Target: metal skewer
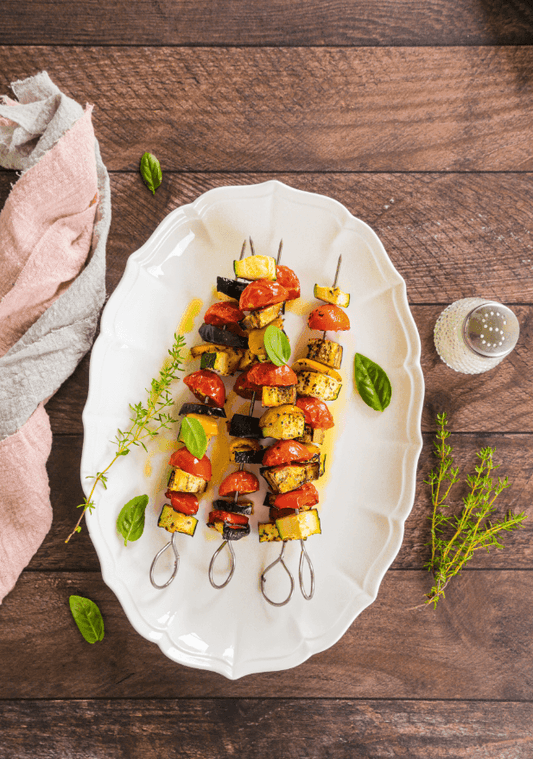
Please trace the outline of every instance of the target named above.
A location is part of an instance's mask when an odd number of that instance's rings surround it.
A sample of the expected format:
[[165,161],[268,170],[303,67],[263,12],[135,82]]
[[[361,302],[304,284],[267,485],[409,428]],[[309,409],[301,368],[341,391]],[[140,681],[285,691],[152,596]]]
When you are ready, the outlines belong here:
[[[333,281],[332,288],[335,288],[337,284],[339,274],[342,261],[342,254],[340,254],[338,259],[335,276]],[[327,339],[326,338],[326,331],[324,331],[323,334],[323,340]]]
[[[175,544],[176,533],[173,532],[170,541],[158,551],[153,560],[150,569],[150,573],[149,575],[152,586],[157,589],[163,589],[169,586],[176,576],[179,568],[180,558],[176,543]],[[172,573],[167,581],[163,584],[158,584],[155,580],[155,568],[158,561],[161,556],[170,546],[174,554],[174,564]]]

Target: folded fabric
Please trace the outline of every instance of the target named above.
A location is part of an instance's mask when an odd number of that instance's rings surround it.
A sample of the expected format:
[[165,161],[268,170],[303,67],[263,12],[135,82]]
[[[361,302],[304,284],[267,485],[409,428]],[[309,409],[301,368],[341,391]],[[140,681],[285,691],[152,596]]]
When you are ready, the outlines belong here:
[[[91,106],[85,109],[62,93],[44,71],[36,76],[11,85],[18,101],[5,98],[0,106],[0,165],[24,172],[9,195],[0,216],[0,603],[41,543],[51,524],[48,480],[45,465],[50,451],[51,435],[49,421],[42,405],[71,373],[90,348],[105,295],[105,245],[110,222],[110,181],[101,159],[91,122]],[[28,471],[32,472],[32,486],[28,487]]]

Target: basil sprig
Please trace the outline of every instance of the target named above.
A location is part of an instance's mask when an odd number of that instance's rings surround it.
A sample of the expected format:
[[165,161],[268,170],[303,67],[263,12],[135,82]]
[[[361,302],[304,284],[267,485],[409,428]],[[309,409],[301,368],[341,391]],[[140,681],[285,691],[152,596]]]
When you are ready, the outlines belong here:
[[76,595],[69,596],[69,604],[72,615],[81,633],[86,641],[91,644],[102,640],[104,636],[104,624],[101,612],[96,604],[91,599]]
[[263,338],[265,349],[271,362],[278,366],[286,364],[290,358],[291,350],[289,341],[285,333],[280,329],[273,325],[269,325],[266,329]]
[[141,158],[140,167],[140,172],[144,182],[155,196],[155,190],[161,185],[162,179],[162,172],[159,160],[152,154],[146,151]]
[[183,442],[190,453],[197,458],[200,459],[205,455],[208,444],[207,436],[202,425],[197,419],[189,417],[184,417],[181,424],[179,436],[179,440]]
[[139,539],[143,533],[145,522],[145,512],[149,499],[147,495],[139,495],[127,502],[122,508],[118,516],[116,524],[117,531],[123,536],[126,547],[128,540],[133,542]]
[[354,361],[354,372],[356,387],[361,397],[366,404],[375,410],[379,411],[383,411],[390,403],[392,395],[392,389],[390,381],[385,371],[377,364],[370,359],[357,352]]

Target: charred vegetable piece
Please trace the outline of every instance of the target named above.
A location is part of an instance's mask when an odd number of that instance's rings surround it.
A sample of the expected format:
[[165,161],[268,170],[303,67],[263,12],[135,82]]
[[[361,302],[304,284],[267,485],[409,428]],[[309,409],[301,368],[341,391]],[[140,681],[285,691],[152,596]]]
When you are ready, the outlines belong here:
[[265,407],[274,407],[286,404],[295,404],[297,397],[296,386],[282,386],[276,387],[262,386],[262,405]]
[[219,510],[226,511],[238,514],[249,515],[253,514],[253,502],[249,500],[233,501],[227,501],[223,499],[218,499],[213,502],[213,510]]
[[311,443],[321,445],[323,444],[325,437],[325,433],[324,429],[314,428],[306,424],[304,427],[304,433],[297,439],[303,443]]
[[200,477],[188,473],[178,468],[176,468],[171,472],[167,487],[171,491],[176,491],[196,494],[203,493],[207,486],[207,481]]
[[242,293],[247,287],[248,283],[222,277],[217,277],[217,291],[238,301]]
[[312,535],[321,533],[320,520],[316,509],[310,509],[310,510],[283,517],[277,520],[275,524],[282,540],[303,540]]
[[163,507],[158,520],[158,526],[165,529],[171,533],[178,532],[192,536],[194,535],[198,521],[193,515],[186,515],[180,512],[176,511],[170,506],[166,504]]
[[281,540],[278,530],[274,522],[267,522],[265,523],[258,523],[259,542],[273,542]]
[[276,280],[276,262],[275,258],[261,255],[249,256],[239,260],[233,260],[234,272],[236,277],[252,281],[261,279],[272,280]]
[[303,411],[296,406],[291,404],[287,404],[270,409],[263,414],[259,421],[263,437],[272,437],[278,439],[292,439],[300,437],[303,433],[304,429],[304,416]]
[[243,350],[242,356],[237,367],[238,371],[244,371],[251,367],[257,360],[257,358],[249,349]]
[[208,527],[215,529],[221,534],[224,540],[238,540],[250,534],[250,525],[232,525],[226,522],[220,521],[216,521],[208,524]]
[[221,351],[204,352],[201,356],[201,369],[209,369],[223,376],[229,376],[235,373],[240,367],[241,362],[245,353],[243,349],[228,349]]
[[297,463],[279,466],[271,468],[263,468],[260,470],[261,474],[267,482],[273,492],[278,493],[286,493],[296,489],[308,482],[319,479],[320,473],[320,461],[310,461],[303,463]]
[[263,454],[263,450],[257,439],[247,438],[235,438],[230,444],[229,450],[230,452],[230,461],[241,464],[251,463],[252,464],[258,464],[262,462]]
[[263,433],[260,427],[260,420],[256,417],[238,414],[234,414],[229,425],[229,435],[236,437],[246,437],[259,438],[263,437]]
[[342,387],[342,383],[327,375],[322,373],[305,371],[300,371],[298,375],[297,394],[304,396],[309,396],[318,398],[324,401],[331,401],[336,400]]
[[292,366],[293,370],[297,373],[303,371],[316,372],[324,374],[331,377],[339,382],[342,382],[342,376],[336,369],[318,361],[307,358],[302,358],[294,362]]
[[242,337],[229,330],[225,330],[210,324],[203,323],[199,330],[200,337],[206,342],[237,348],[242,348],[246,349],[248,346],[248,341],[246,337]]
[[226,418],[226,414],[224,408],[212,407],[202,404],[186,403],[182,405],[179,415],[198,414],[221,418]]
[[250,313],[243,319],[242,324],[244,329],[249,330],[260,329],[267,326],[276,320],[282,311],[283,303],[277,303],[267,307]]
[[342,363],[343,347],[339,344],[333,341],[325,339],[316,338],[310,340],[307,345],[307,358],[319,362],[335,369],[339,369]]
[[350,302],[350,294],[343,292],[337,287],[323,287],[316,284],[314,286],[314,297],[327,303],[342,307],[348,307]]

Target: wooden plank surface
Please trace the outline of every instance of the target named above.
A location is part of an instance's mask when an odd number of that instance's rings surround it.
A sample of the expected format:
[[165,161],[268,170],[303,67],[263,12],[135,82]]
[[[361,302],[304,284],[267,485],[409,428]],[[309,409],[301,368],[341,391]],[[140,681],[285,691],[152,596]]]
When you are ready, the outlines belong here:
[[[105,586],[98,573],[61,572],[53,573],[26,572],[2,604],[2,635],[0,639],[2,699],[111,698],[206,698],[214,697],[339,698],[475,699],[531,701],[533,682],[533,620],[526,600],[533,594],[533,572],[525,570],[482,570],[465,572],[455,585],[449,585],[445,602],[434,611],[429,608],[414,610],[429,587],[429,574],[424,571],[397,570],[386,573],[376,601],[359,616],[338,643],[291,670],[251,675],[232,682],[217,674],[188,668],[171,662],[157,647],[134,632],[112,592]],[[67,608],[70,593],[86,596],[97,602],[105,619],[106,633],[103,642],[91,646],[83,640]]]
[[57,85],[79,102],[96,103],[94,120],[105,164],[112,170],[137,169],[142,152],[150,148],[167,169],[194,171],[493,171],[532,170],[533,162],[530,145],[533,117],[529,104],[529,90],[533,72],[533,51],[530,47],[418,48],[124,48],[4,47],[0,47],[0,92],[8,92],[10,81],[46,69]]
[[[150,756],[190,759],[216,759],[232,755],[253,759],[301,757],[308,759],[350,759],[369,756],[373,759],[446,757],[452,759],[530,759],[533,749],[533,706],[528,703],[499,703],[485,702],[335,700],[303,699],[296,701],[279,698],[253,699],[209,699],[199,700],[109,700],[4,702],[0,719],[0,730],[3,736],[0,759],[33,759],[37,756],[67,756],[72,759],[143,759]],[[33,735],[32,748],[28,748],[28,735]]]
[[[503,3],[498,0],[487,0],[477,3],[466,0],[290,0],[255,0],[245,3],[235,0],[164,0],[154,3],[149,0],[137,0],[133,3],[120,0],[81,0],[74,5],[66,0],[56,0],[52,3],[32,0],[2,0],[3,21],[0,37],[0,44],[70,44],[130,45],[133,39],[137,45],[285,45],[356,45],[513,45],[530,43],[533,26],[533,10],[527,0],[515,0]],[[49,23],[51,14],[61,23]]]

